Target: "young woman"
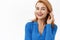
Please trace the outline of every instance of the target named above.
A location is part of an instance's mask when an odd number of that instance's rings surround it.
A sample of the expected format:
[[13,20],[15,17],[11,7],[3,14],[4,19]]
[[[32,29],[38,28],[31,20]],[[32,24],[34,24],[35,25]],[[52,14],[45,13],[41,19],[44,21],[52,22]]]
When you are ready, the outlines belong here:
[[35,12],[36,19],[32,20],[32,21],[27,23],[25,27],[25,40],[55,40],[56,30],[57,32],[57,26],[54,22],[54,16],[52,12],[52,7],[48,0],[38,0],[35,6],[36,9]]

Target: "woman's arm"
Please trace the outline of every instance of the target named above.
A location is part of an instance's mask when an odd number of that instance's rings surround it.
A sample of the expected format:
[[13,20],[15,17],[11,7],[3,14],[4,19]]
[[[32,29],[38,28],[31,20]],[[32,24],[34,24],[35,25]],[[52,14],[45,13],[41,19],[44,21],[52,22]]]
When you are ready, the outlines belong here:
[[25,40],[32,40],[31,36],[32,36],[31,24],[31,22],[28,22],[25,27]]
[[46,24],[46,35],[45,40],[54,40],[55,39],[55,35],[57,30],[57,27],[54,23],[54,27],[53,29],[51,24]]

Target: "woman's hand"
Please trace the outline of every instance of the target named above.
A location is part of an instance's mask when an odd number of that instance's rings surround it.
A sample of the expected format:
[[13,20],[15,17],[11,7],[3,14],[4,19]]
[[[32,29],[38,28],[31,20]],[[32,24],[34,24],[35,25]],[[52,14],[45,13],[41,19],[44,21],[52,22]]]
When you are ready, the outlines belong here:
[[47,24],[51,24],[54,20],[54,16],[51,11],[50,15],[47,20]]

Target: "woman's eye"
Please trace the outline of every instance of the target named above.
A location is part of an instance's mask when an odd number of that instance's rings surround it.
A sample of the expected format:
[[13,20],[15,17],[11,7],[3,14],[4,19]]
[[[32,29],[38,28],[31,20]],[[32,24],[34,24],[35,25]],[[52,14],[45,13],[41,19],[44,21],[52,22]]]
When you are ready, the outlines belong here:
[[42,8],[42,10],[45,10],[45,8]]
[[39,10],[38,6],[36,9]]
[[43,10],[45,10],[45,7],[40,8]]

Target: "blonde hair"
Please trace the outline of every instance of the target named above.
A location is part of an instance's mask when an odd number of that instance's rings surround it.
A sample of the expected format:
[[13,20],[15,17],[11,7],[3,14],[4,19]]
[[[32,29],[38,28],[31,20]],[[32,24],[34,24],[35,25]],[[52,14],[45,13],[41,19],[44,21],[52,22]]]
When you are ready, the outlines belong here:
[[[52,6],[48,0],[38,0],[35,6],[36,7],[37,3],[40,3],[38,2],[45,4],[49,13],[52,11]],[[45,23],[47,24],[47,19],[49,15],[47,15]],[[38,18],[36,17],[37,18],[31,21],[37,21]],[[51,23],[54,24],[54,21]]]

